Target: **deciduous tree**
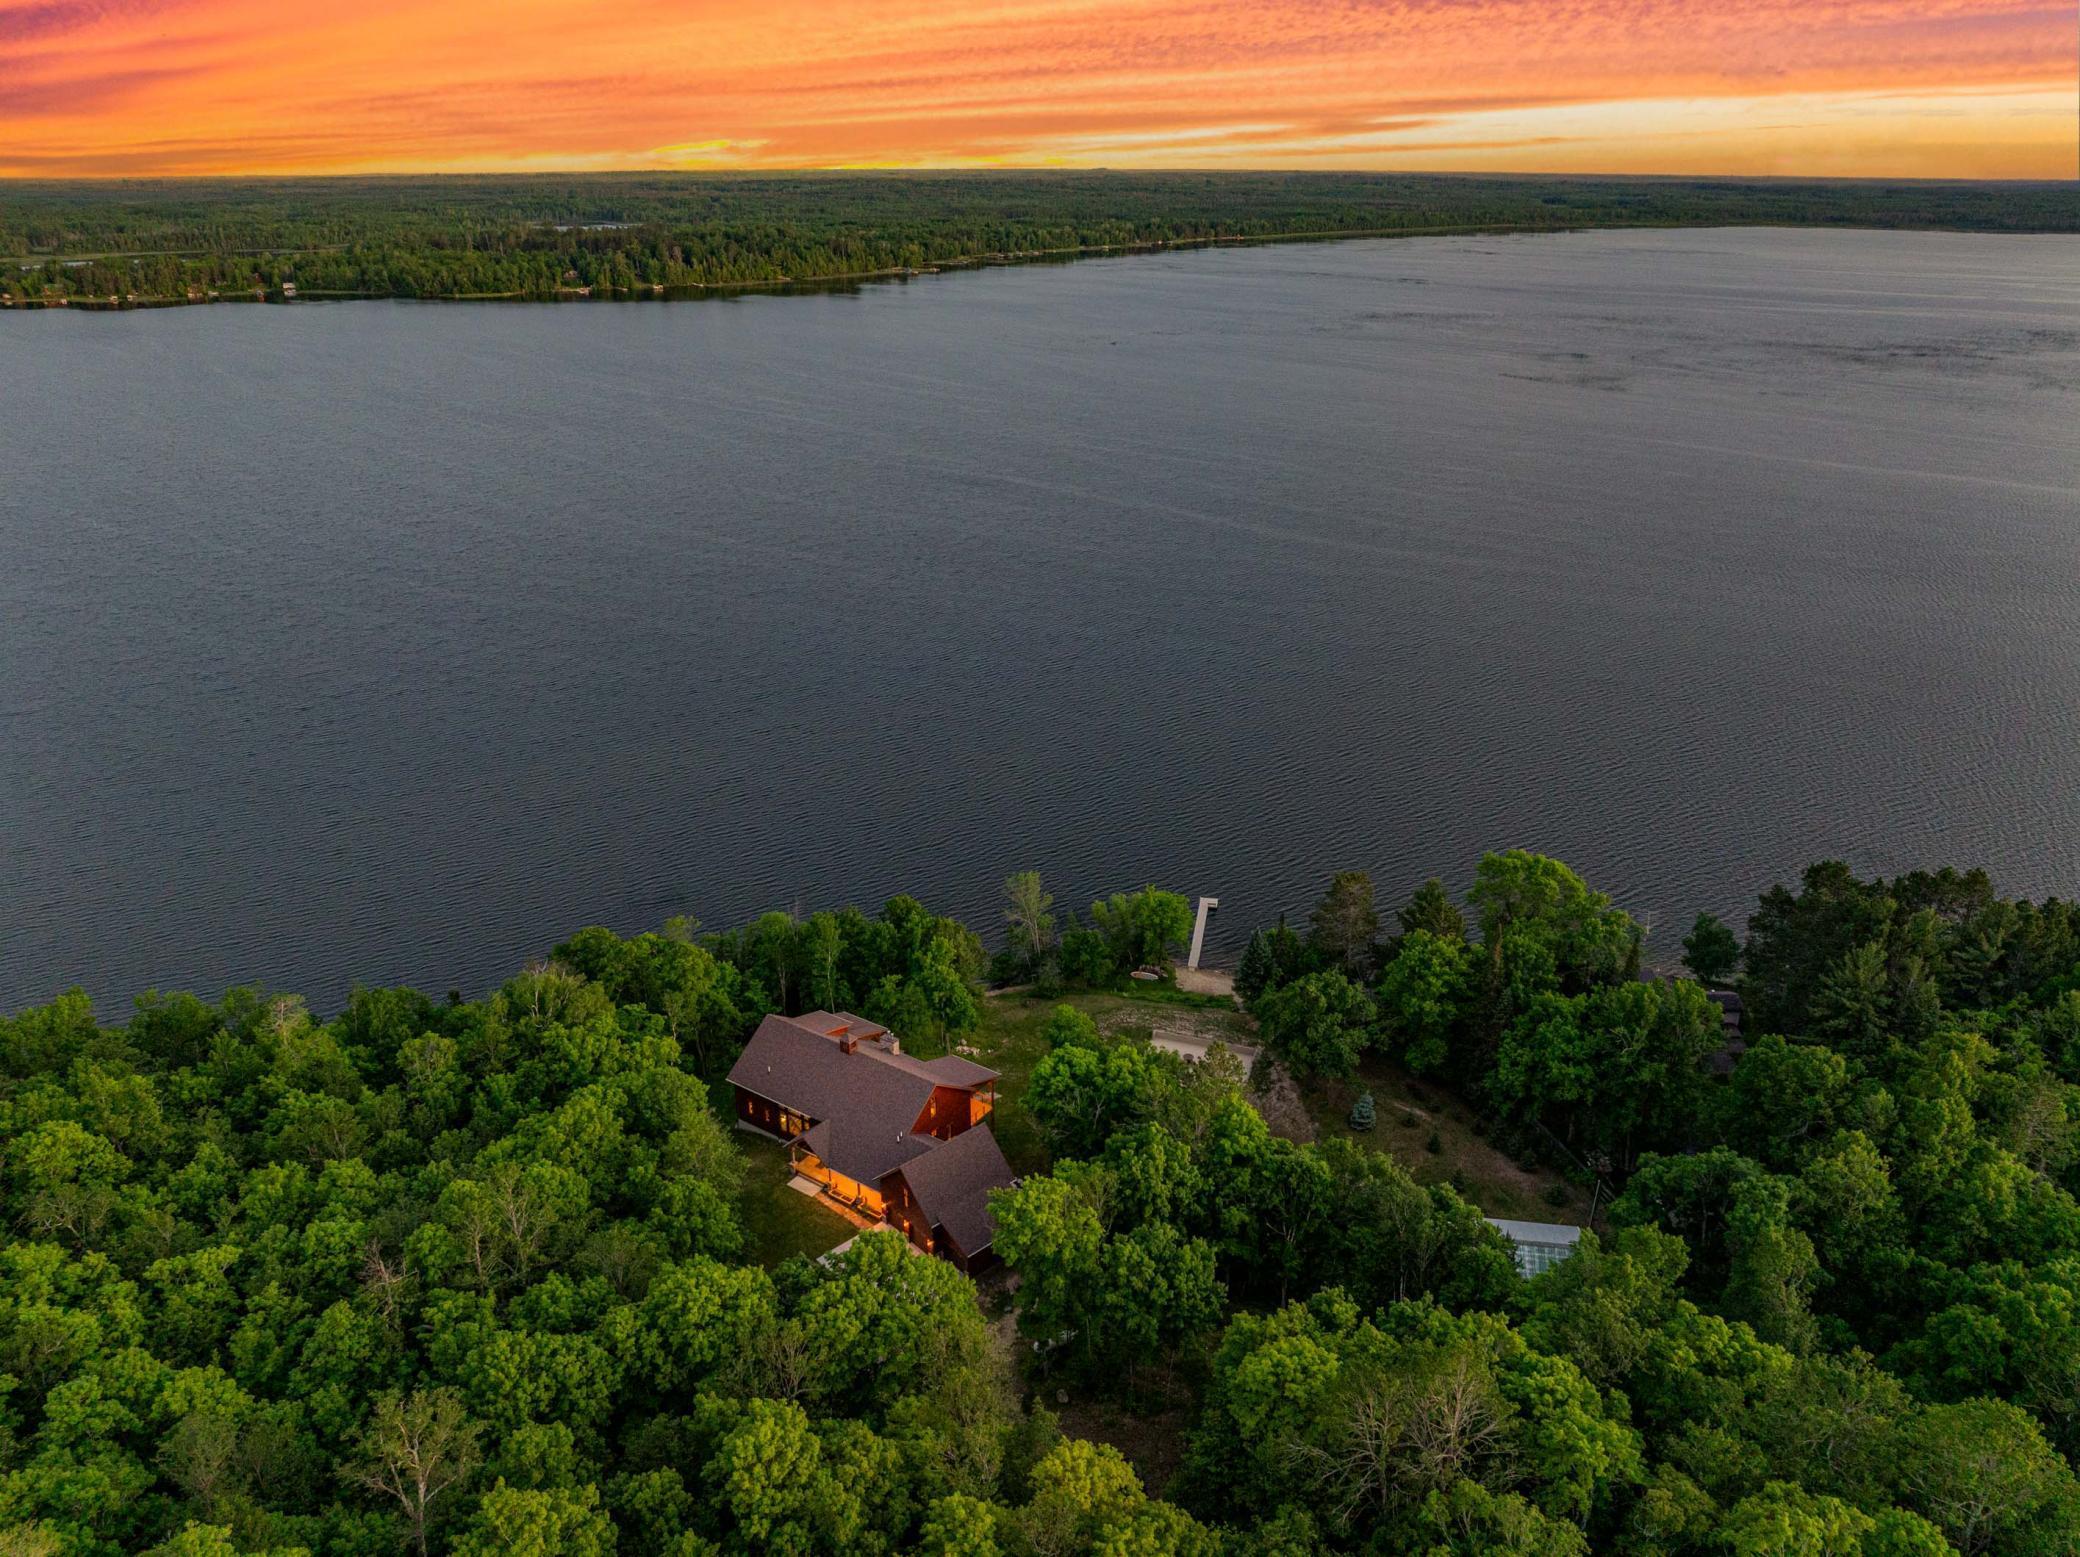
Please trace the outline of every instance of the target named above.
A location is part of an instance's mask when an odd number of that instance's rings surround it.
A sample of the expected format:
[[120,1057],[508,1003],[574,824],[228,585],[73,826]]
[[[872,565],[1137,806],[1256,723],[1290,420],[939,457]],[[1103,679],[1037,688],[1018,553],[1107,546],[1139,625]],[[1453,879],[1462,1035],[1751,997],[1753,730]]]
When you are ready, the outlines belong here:
[[460,1397],[453,1390],[439,1388],[381,1395],[363,1435],[362,1456],[347,1467],[347,1474],[359,1484],[398,1503],[416,1546],[423,1555],[429,1550],[428,1533],[435,1506],[447,1493],[465,1483],[480,1462],[477,1425],[470,1420]]

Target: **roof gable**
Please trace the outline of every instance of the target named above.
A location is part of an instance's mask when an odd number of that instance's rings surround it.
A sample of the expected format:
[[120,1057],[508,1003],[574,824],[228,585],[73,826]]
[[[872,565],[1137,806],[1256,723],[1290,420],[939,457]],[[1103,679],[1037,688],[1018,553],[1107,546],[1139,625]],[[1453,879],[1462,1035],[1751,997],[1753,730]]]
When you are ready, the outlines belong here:
[[990,1190],[1009,1187],[1015,1177],[987,1125],[979,1125],[935,1145],[901,1165],[900,1173],[929,1223],[940,1226],[965,1256],[973,1257],[991,1244],[995,1225],[987,1207]]
[[830,1169],[861,1184],[877,1188],[883,1178],[912,1159],[934,1148],[939,1143],[931,1136],[911,1133],[906,1116],[867,1104],[822,1121],[798,1137],[800,1143]]

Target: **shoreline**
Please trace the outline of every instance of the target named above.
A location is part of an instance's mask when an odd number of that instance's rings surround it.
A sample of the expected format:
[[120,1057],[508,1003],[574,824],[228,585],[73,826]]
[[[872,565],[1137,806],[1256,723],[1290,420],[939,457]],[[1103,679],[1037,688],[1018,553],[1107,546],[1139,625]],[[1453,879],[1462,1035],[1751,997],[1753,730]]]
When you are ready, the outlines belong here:
[[[512,303],[547,305],[576,303],[691,302],[748,295],[809,295],[926,278],[938,274],[1231,247],[1455,237],[1559,236],[1597,233],[1752,230],[1925,233],[2019,237],[2074,237],[2073,233],[2051,228],[1996,232],[1950,224],[1904,225],[1889,223],[1742,221],[1741,220],[1445,224],[1417,228],[1319,229],[1283,233],[1240,234],[964,254],[922,265],[727,282],[646,283],[634,288],[563,287],[549,291],[425,294],[284,287],[192,290],[184,296],[143,295],[14,297],[0,294],[0,311],[112,313],[231,304],[295,305],[305,303],[382,301],[437,304]],[[150,258],[197,251],[144,251],[123,257]],[[41,263],[67,263],[80,257],[52,254]],[[35,256],[17,256],[0,264],[29,264]]]

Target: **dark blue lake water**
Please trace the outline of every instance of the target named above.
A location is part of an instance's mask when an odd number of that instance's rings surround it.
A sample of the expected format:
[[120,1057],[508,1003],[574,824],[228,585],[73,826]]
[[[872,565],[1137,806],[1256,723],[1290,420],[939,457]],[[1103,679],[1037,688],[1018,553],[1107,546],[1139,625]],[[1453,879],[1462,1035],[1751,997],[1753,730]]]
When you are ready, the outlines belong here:
[[0,1009],[82,984],[116,1016],[138,989],[262,983],[332,1007],[355,980],[480,991],[582,923],[637,929],[684,911],[720,927],[760,910],[917,894],[995,934],[1002,877],[1038,867],[1064,903],[1151,881],[1222,897],[1215,949],[1232,953],[1253,923],[1307,907],[1332,868],[1369,867],[1392,899],[1433,872],[1462,885],[1483,848],[1522,844],[1561,855],[1647,920],[1666,954],[1699,908],[1739,914],[1765,885],[1829,854],[1868,870],[1982,862],[2014,893],[2080,889],[2080,239],[1741,231],[1335,244],[1179,254],[942,277],[836,295],[634,306],[331,305],[0,317]]

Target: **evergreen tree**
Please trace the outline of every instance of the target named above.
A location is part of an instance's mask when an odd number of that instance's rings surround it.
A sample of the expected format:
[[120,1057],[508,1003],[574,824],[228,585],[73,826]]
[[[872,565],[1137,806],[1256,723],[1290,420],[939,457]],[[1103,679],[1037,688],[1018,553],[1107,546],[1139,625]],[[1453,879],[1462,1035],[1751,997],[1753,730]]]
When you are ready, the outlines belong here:
[[1441,880],[1434,877],[1427,880],[1416,891],[1407,906],[1397,912],[1396,917],[1402,937],[1421,930],[1446,939],[1464,941],[1466,932],[1464,915],[1452,901]]
[[1373,969],[1379,921],[1373,884],[1369,874],[1359,871],[1341,871],[1334,874],[1332,882],[1311,915],[1310,945],[1324,966],[1357,977],[1368,977]]
[[1269,941],[1264,931],[1260,928],[1253,931],[1237,969],[1235,980],[1235,991],[1245,1003],[1253,1002],[1269,987],[1275,971]]

